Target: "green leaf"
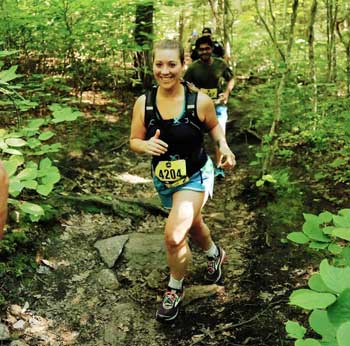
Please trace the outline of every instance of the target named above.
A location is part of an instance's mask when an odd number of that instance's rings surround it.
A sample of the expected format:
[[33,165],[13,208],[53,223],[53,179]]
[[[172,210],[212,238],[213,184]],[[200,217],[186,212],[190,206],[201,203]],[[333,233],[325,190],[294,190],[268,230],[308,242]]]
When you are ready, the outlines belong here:
[[338,214],[344,216],[346,216],[350,218],[350,209],[348,208],[344,208],[346,209],[342,209],[338,211]]
[[339,228],[334,228],[332,235],[348,241],[350,241],[350,228],[338,227]]
[[309,248],[319,250],[326,249],[328,247],[328,243],[322,243],[313,241],[309,244]]
[[271,175],[269,174],[265,175],[263,175],[262,178],[262,180],[272,183],[277,183],[276,179]]
[[26,213],[29,214],[37,216],[41,216],[44,215],[44,211],[40,205],[39,207],[39,205],[27,202],[24,202],[19,205],[20,210],[21,210]]
[[27,145],[32,149],[33,149],[41,145],[42,144],[41,141],[35,138],[30,138],[29,140],[28,138]]
[[264,181],[260,179],[257,181],[256,182],[256,186],[259,187],[263,186],[264,185]]
[[42,132],[39,136],[38,139],[42,141],[45,141],[51,138],[55,135],[52,131],[44,131],[46,132]]
[[329,164],[330,167],[335,168],[342,166],[347,163],[347,160],[346,160],[342,158],[336,158],[333,162]]
[[287,235],[287,239],[288,239],[298,244],[304,244],[309,242],[311,240],[302,232],[292,232]]
[[348,246],[344,248],[342,252],[342,256],[344,259],[346,263],[346,265],[350,267],[350,246]]
[[336,301],[336,297],[333,294],[316,292],[308,289],[300,289],[292,292],[290,298],[290,304],[298,306],[308,310],[310,310],[318,308],[323,309],[327,307]]
[[313,311],[312,312],[309,317],[309,323],[313,330],[320,335],[326,340],[331,340],[335,339],[336,335],[336,329],[331,323],[328,316],[327,311],[323,310],[319,310],[317,309]]
[[32,180],[37,178],[37,174],[38,172],[36,168],[24,168],[17,176],[17,178],[20,180]]
[[295,346],[321,346],[320,342],[319,341],[315,339],[307,338],[308,339],[301,340],[297,340],[295,344]]
[[0,141],[0,149],[3,150],[8,148],[8,146],[5,142],[4,139],[1,138]]
[[17,197],[21,192],[24,187],[22,183],[15,177],[14,178],[10,178],[9,185],[9,194],[14,197]]
[[52,166],[52,162],[49,158],[45,158],[41,160],[39,164],[39,167],[41,171],[45,171],[46,170]]
[[22,76],[23,75],[16,74],[16,71],[18,66],[17,65],[13,65],[15,66],[11,66],[9,69],[1,71],[0,72],[0,80],[2,80],[4,82],[8,82],[13,80],[17,78]]
[[332,235],[333,231],[335,227],[333,226],[327,226],[322,229],[324,234],[331,235]]
[[304,218],[306,222],[309,222],[319,225],[322,223],[319,219],[320,218],[316,215],[308,213],[303,213]]
[[348,288],[350,288],[350,267],[341,268],[337,268],[330,265],[329,264],[327,259],[323,259],[320,265],[320,273],[322,280],[327,287],[333,291],[339,293]]
[[348,208],[344,208],[346,209],[342,209],[337,213],[340,215],[346,217],[350,219],[350,209]]
[[331,222],[333,218],[333,214],[327,211],[325,212],[323,212],[318,215],[318,219],[323,223],[327,223]]
[[2,50],[1,52],[0,50],[0,58],[6,57],[17,53],[19,51],[15,50],[10,51],[6,50]]
[[321,275],[318,273],[316,273],[312,275],[308,281],[308,286],[313,290],[318,292],[327,293],[335,293],[335,292],[331,290],[326,286],[322,280]]
[[22,183],[22,184],[24,188],[36,190],[38,184],[36,180],[25,180],[20,182]]
[[339,328],[337,332],[337,339],[339,346],[349,346],[350,336],[350,320],[349,322],[343,323]]
[[49,195],[52,190],[53,190],[54,186],[53,184],[41,184],[43,185],[38,185],[36,189],[37,192],[42,195],[45,196]]
[[26,145],[27,143],[26,141],[20,138],[9,138],[5,140],[5,142],[8,146],[15,147],[22,147]]
[[45,124],[45,120],[43,119],[34,119],[30,121],[29,121],[28,125],[27,125],[30,130],[38,130],[41,126]]
[[332,324],[337,328],[344,323],[350,321],[350,289],[345,289],[339,296],[337,300],[333,305],[328,308],[328,316]]
[[38,176],[42,178],[43,183],[50,183],[54,184],[60,180],[60,174],[58,168],[54,166],[50,167],[49,168],[40,170]]
[[303,232],[311,239],[320,242],[330,242],[330,238],[325,235],[320,227],[319,221],[317,217],[315,218],[307,220],[303,225]]
[[6,153],[13,155],[22,155],[24,154],[20,151],[15,149],[7,148],[8,149],[4,149],[3,152]]
[[51,184],[53,185],[59,181],[60,181],[61,177],[59,172],[50,172],[50,173],[43,177],[42,179],[42,183],[45,184]]
[[335,243],[331,243],[328,247],[328,249],[332,254],[336,255],[340,255],[342,253],[343,249],[344,248],[339,245]]
[[51,122],[58,123],[66,121],[73,121],[75,120],[82,115],[82,113],[78,111],[74,111],[69,107],[65,107],[58,104],[54,104],[49,107],[49,109],[54,113],[52,114],[54,118]]
[[0,128],[0,138],[4,138],[7,133],[5,129]]
[[345,216],[341,215],[336,215],[334,216],[333,217],[333,221],[336,227],[339,227],[350,228],[350,216],[349,218],[346,214]]
[[291,321],[287,321],[286,326],[286,330],[290,338],[298,339],[302,339],[304,336],[306,332],[306,329],[297,322]]
[[3,161],[3,164],[6,171],[9,177],[13,176],[17,170],[18,164],[14,160],[10,160],[8,161]]

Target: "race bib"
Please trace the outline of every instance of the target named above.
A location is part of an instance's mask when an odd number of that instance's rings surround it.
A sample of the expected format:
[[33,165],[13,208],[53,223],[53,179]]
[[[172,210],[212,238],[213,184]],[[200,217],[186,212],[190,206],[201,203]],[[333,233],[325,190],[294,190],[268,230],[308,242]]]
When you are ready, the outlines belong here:
[[165,183],[171,183],[176,182],[183,179],[187,177],[186,162],[184,159],[180,159],[182,160],[166,161],[160,161],[157,165],[155,169],[155,176],[161,181]]
[[216,88],[209,89],[201,88],[200,91],[206,94],[212,99],[217,99],[218,95],[218,89]]

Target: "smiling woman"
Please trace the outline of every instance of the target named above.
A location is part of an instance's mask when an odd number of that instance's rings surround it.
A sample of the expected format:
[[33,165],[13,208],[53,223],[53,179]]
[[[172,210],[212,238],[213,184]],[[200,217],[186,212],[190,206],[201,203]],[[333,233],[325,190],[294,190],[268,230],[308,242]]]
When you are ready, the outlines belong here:
[[232,168],[235,164],[235,157],[227,145],[224,133],[218,124],[213,103],[207,95],[190,92],[186,85],[181,82],[184,65],[184,50],[178,42],[170,40],[164,40],[155,45],[153,60],[153,73],[158,85],[145,95],[139,97],[134,106],[130,138],[130,147],[134,152],[152,155],[152,166],[153,182],[162,202],[163,206],[171,210],[165,226],[165,241],[168,265],[170,269],[170,277],[167,290],[156,316],[159,321],[170,321],[177,317],[180,304],[184,296],[183,282],[191,256],[191,252],[187,242],[188,235],[204,251],[208,258],[208,266],[205,279],[213,284],[221,279],[221,266],[225,257],[225,251],[214,243],[211,237],[210,232],[203,220],[201,211],[207,200],[212,195],[214,179],[213,163],[204,150],[203,137],[205,131],[209,131],[212,138],[219,146],[221,152],[225,159],[222,164],[225,168]]

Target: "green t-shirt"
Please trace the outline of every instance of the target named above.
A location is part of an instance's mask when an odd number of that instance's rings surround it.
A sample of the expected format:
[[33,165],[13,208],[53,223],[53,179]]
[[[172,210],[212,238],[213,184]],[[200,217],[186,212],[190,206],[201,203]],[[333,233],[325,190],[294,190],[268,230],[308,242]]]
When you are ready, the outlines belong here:
[[215,94],[214,89],[216,89],[218,95],[222,90],[222,86],[221,79],[228,81],[232,79],[233,75],[232,71],[224,60],[220,58],[212,57],[213,62],[210,65],[202,63],[201,60],[197,60],[190,65],[186,71],[184,76],[184,80],[193,83],[197,87],[201,89],[212,90],[206,93],[214,99],[216,98]]

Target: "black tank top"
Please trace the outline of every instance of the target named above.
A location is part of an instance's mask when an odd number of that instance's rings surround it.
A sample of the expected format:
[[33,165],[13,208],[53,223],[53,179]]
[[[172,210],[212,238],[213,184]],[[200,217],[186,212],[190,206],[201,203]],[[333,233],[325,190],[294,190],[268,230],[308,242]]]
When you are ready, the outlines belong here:
[[153,156],[152,161],[153,170],[156,167],[159,161],[165,161],[181,159],[185,159],[188,177],[192,175],[205,165],[207,159],[207,155],[204,149],[203,142],[203,137],[205,130],[204,124],[199,120],[196,109],[197,94],[190,92],[185,85],[185,105],[184,110],[181,115],[173,119],[163,120],[156,106],[156,100],[157,88],[154,88],[151,92],[146,94],[145,123],[147,127],[146,135],[146,139],[153,137],[158,128],[160,131],[160,139],[168,144],[168,151],[164,154],[160,156]]

